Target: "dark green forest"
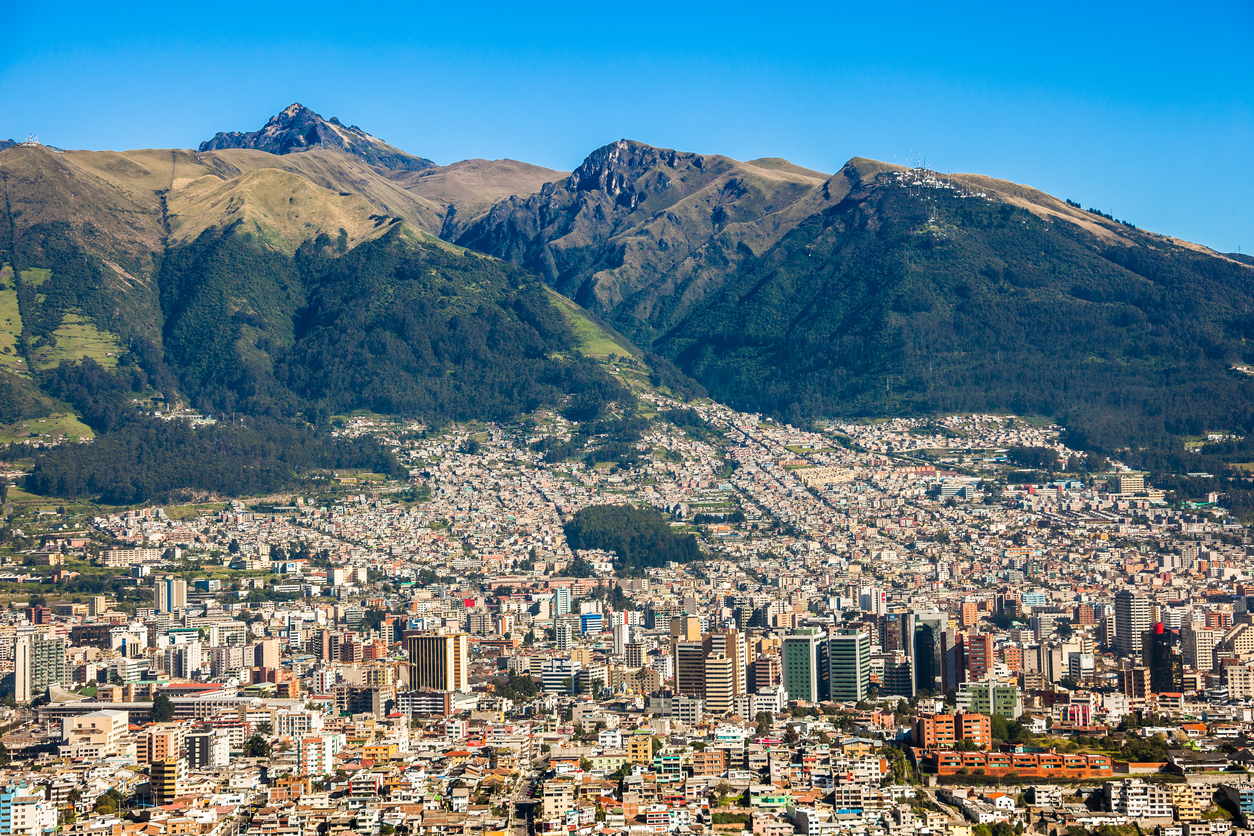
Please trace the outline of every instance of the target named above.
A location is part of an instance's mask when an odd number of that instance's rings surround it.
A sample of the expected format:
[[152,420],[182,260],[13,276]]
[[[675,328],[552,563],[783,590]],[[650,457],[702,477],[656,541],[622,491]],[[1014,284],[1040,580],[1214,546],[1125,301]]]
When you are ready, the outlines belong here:
[[540,283],[518,268],[480,256],[402,241],[397,228],[342,255],[326,235],[304,245],[293,258],[259,248],[242,234],[207,235],[167,257],[160,272],[168,359],[197,405],[210,411],[282,416],[303,412],[312,423],[322,423],[328,415],[363,409],[442,422],[471,419],[506,420],[577,391],[602,403],[627,396],[621,386],[574,350],[574,339],[561,313],[550,304]]
[[623,576],[643,573],[643,569],[663,567],[667,562],[686,563],[704,558],[693,534],[674,531],[661,511],[649,506],[617,505],[599,505],[582,508],[563,528],[571,549],[597,549],[612,552],[616,555],[614,562],[616,573]]

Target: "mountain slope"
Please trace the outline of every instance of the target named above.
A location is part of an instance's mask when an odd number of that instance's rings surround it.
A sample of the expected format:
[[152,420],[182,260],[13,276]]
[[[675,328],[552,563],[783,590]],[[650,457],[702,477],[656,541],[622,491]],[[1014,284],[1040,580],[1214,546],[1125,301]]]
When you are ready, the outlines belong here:
[[1103,221],[1063,219],[1067,213],[1036,196],[1027,209],[957,189],[914,185],[892,172],[853,189],[840,203],[807,219],[761,256],[746,263],[709,304],[680,323],[657,344],[657,349],[705,384],[717,398],[801,420],[828,414],[870,415],[1000,409],[1059,417],[1105,448],[1156,444],[1168,437],[1217,429],[1254,429],[1254,381],[1229,369],[1254,357],[1245,339],[1254,298],[1254,271],[1243,265],[1172,244],[1168,239]]
[[721,284],[739,263],[766,249],[798,220],[837,200],[849,188],[844,178],[830,178],[773,160],[743,163],[723,157],[678,152],[623,140],[594,151],[567,179],[547,185],[536,195],[506,199],[455,239],[460,244],[511,260],[540,272],[552,286],[625,331],[632,338],[646,343],[662,333]]
[[567,173],[510,160],[486,160],[474,159],[417,172],[407,171],[389,173],[388,178],[408,191],[445,209],[440,236],[452,241],[498,202],[515,195],[524,196],[539,192],[545,184],[565,177]]
[[1150,445],[1208,428],[1254,430],[1254,381],[1229,369],[1254,357],[1245,344],[1254,274],[1244,262],[1134,227],[1025,186],[978,175],[942,175],[854,158],[831,178],[772,158],[744,163],[620,141],[595,151],[572,175],[535,195],[503,201],[459,236],[458,242],[536,269],[549,283],[700,381],[714,397],[742,408],[804,421],[825,415],[874,415],[962,410],[1007,410],[1060,417],[1102,446]]
[[361,158],[372,165],[391,170],[422,170],[435,166],[431,161],[408,154],[366,133],[356,126],[345,126],[336,117],[326,120],[311,110],[298,103],[294,103],[272,118],[259,131],[245,132],[221,132],[199,146],[200,152],[234,149],[254,149],[277,155],[285,155],[317,148],[333,148]]

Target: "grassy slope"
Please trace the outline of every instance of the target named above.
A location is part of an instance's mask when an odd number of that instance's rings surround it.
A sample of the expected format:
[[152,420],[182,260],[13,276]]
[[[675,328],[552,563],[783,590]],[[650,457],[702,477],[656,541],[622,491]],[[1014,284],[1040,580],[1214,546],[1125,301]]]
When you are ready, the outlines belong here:
[[365,198],[354,195],[344,196],[320,187],[295,174],[272,169],[260,169],[226,182],[212,176],[204,176],[169,196],[172,237],[176,242],[188,242],[210,228],[223,228],[241,220],[245,229],[274,248],[290,255],[305,241],[324,233],[336,238],[339,229],[347,230],[350,247],[386,232],[388,225],[370,218],[377,213]]
[[4,289],[0,291],[0,367],[21,377],[29,377],[25,359],[20,352],[19,339],[22,329],[22,323],[16,291],[13,284],[14,278],[12,267],[7,263],[0,267],[0,284],[4,285]]
[[54,333],[58,343],[54,346],[43,346],[31,350],[39,369],[53,368],[63,361],[72,362],[89,356],[105,368],[116,368],[118,356],[126,350],[116,335],[98,328],[78,315],[72,313],[66,315],[62,323]]

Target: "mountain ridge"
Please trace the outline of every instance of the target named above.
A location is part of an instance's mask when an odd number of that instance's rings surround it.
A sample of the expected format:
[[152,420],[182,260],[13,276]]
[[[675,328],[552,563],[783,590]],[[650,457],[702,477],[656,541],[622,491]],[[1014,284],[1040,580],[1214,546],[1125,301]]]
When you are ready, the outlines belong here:
[[393,170],[422,170],[436,166],[432,161],[406,153],[365,132],[356,126],[346,126],[335,117],[328,120],[299,103],[294,103],[269,120],[260,130],[248,132],[221,132],[199,145],[199,152],[234,149],[248,149],[265,151],[279,156],[301,152],[317,147],[324,148],[328,145],[359,157],[374,165]]
[[[518,309],[491,259],[462,275],[497,276],[484,285],[432,282],[389,254],[386,246],[417,254],[405,263],[455,275],[472,252],[513,263],[586,311],[686,391],[706,390],[729,405],[804,423],[826,415],[877,415],[965,409],[1035,412],[1065,418],[1097,446],[1150,445],[1207,428],[1254,431],[1252,382],[1229,368],[1254,361],[1244,341],[1254,335],[1249,256],[1222,254],[1133,226],[1027,186],[976,174],[943,174],[854,157],[831,175],[768,156],[746,161],[619,140],[595,149],[569,174],[510,160],[388,167],[371,153],[392,153],[370,135],[295,104],[253,133],[220,134],[197,151],[60,152],[23,146],[0,151],[8,220],[0,246],[16,263],[26,352],[46,364],[79,346],[142,344],[149,360],[168,355],[185,384],[208,404],[249,403],[278,414],[339,403],[301,375],[300,323],[317,300],[318,352],[301,348],[343,385],[366,385],[369,375],[335,365],[335,354],[359,354],[366,369],[432,369],[430,357],[457,357],[412,337],[448,324],[432,305],[487,306],[466,327],[535,320],[534,298]],[[363,253],[375,253],[373,296],[355,295],[323,283],[350,281],[333,263],[365,265]],[[190,320],[172,303],[163,269],[197,247],[206,254],[227,238],[214,258],[179,262],[181,297],[197,312]],[[375,403],[437,405],[408,383]],[[366,311],[401,299],[416,316],[378,319]],[[334,324],[351,311],[360,341],[339,343]],[[542,363],[527,372],[537,391],[558,392]],[[225,265],[249,265],[269,276],[253,285]],[[22,275],[32,267],[52,270],[38,292]],[[214,338],[200,347],[196,333],[203,319]],[[216,354],[231,374],[213,378]],[[524,328],[516,345],[536,346]],[[202,276],[214,293],[193,292]]]

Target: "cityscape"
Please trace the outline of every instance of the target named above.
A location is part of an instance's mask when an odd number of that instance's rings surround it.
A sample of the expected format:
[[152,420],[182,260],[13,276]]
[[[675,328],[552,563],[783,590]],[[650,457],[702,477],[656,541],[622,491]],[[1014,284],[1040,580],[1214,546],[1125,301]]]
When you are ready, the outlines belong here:
[[[141,834],[600,834],[941,834],[1115,832],[1222,834],[1251,823],[1254,789],[1245,779],[1254,706],[1254,630],[1248,529],[1212,500],[1175,508],[1139,472],[1065,447],[1065,427],[990,414],[819,425],[809,431],[707,402],[687,404],[644,392],[639,409],[657,417],[637,430],[635,467],[549,456],[580,428],[553,411],[518,422],[441,427],[368,416],[344,420],[337,433],[387,443],[411,475],[399,480],[356,472],[329,480],[322,494],[82,515],[67,507],[14,518],[1,583],[54,593],[10,596],[0,629],[7,766],[0,815],[11,833]],[[651,508],[673,534],[697,543],[696,559],[640,566],[611,549],[572,547],[572,528],[588,509]]]

